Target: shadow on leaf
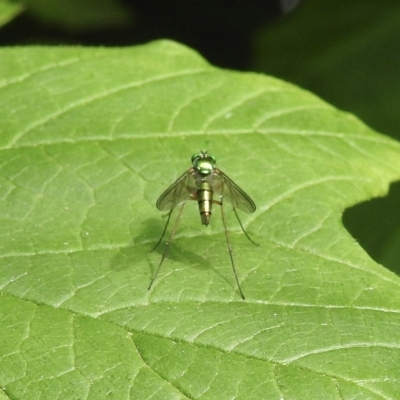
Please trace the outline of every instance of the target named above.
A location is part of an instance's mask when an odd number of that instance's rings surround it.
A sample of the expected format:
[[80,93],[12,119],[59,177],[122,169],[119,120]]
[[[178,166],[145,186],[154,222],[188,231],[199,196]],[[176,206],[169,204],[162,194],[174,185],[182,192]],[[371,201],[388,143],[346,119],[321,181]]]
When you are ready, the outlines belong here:
[[358,204],[350,208],[346,209],[343,215],[343,222],[345,227],[373,259],[400,276],[400,182],[395,182],[390,187],[389,194],[383,198],[378,198]]

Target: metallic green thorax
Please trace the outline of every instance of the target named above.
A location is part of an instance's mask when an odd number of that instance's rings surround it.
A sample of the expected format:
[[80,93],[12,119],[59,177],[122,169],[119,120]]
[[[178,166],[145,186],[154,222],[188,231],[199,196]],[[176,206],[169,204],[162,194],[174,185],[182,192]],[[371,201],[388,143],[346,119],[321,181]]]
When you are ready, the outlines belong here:
[[213,196],[213,190],[211,181],[215,163],[216,163],[216,159],[212,156],[207,154],[207,152],[202,152],[199,154],[192,155],[193,171],[193,175],[195,179],[197,187],[197,191],[196,193],[202,225],[209,225],[212,212]]

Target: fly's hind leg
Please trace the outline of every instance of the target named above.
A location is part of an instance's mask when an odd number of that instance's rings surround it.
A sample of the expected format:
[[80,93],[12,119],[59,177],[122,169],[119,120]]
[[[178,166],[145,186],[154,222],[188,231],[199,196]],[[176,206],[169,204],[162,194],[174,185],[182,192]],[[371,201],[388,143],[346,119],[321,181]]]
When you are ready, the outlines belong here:
[[233,208],[233,210],[238,221],[241,228],[243,232],[250,242],[257,246],[259,246],[259,244],[253,241],[251,237],[248,234],[244,228],[239,217],[235,208]]
[[217,201],[213,201],[213,203],[218,204],[221,206],[221,213],[223,225],[229,254],[233,271],[239,292],[244,301],[245,297],[241,288],[237,274],[236,268],[234,262],[232,249],[229,238],[228,231],[227,232],[225,217],[222,202]]

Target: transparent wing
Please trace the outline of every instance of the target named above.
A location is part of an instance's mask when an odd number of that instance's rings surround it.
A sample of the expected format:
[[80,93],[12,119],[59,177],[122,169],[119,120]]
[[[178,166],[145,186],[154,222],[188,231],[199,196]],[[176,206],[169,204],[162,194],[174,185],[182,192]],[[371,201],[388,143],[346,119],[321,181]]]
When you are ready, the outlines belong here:
[[178,205],[189,199],[191,196],[195,194],[197,190],[195,182],[191,168],[183,174],[169,187],[164,191],[158,199],[156,203],[156,207],[161,211],[167,211],[172,209]]
[[237,208],[247,213],[252,213],[256,210],[256,206],[253,200],[236,184],[225,174],[219,169],[215,168],[213,174],[213,186],[214,192],[218,195],[222,196],[223,199],[230,202],[234,208]]

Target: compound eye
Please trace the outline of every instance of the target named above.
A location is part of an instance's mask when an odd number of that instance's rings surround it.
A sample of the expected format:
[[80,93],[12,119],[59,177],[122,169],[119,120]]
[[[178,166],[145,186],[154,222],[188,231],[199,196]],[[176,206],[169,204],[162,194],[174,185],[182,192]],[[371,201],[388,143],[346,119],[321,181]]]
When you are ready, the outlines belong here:
[[192,164],[196,164],[199,159],[201,158],[201,154],[194,154],[191,158],[191,160]]

